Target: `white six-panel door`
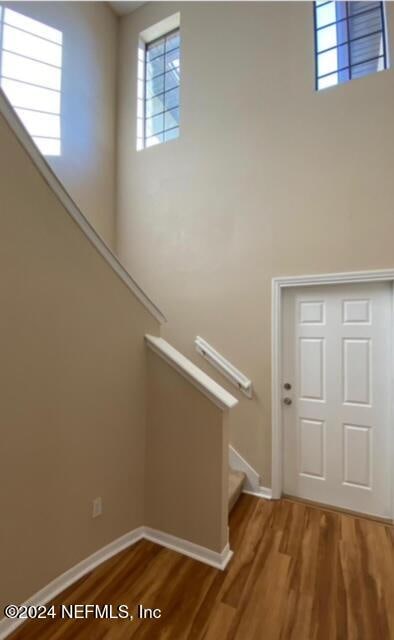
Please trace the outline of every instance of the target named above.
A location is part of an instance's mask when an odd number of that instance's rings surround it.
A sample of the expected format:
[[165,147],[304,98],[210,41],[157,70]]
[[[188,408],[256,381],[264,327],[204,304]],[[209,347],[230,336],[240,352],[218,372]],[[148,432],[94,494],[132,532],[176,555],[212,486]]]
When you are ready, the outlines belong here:
[[386,283],[327,285],[287,289],[283,301],[283,376],[282,387],[284,443],[283,458],[284,493],[291,495],[359,512],[385,517],[390,517],[390,462],[389,457],[391,370],[391,285]]

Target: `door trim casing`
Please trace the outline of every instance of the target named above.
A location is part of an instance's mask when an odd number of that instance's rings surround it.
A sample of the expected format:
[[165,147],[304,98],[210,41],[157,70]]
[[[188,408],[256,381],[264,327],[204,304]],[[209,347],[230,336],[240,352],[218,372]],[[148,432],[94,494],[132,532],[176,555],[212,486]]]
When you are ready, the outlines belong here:
[[[282,302],[284,290],[291,287],[378,282],[394,282],[394,268],[385,270],[377,270],[294,276],[280,276],[272,279],[271,357],[272,363],[272,499],[278,499],[282,496],[283,480],[282,456],[283,452],[283,432],[281,392],[282,370]],[[394,410],[394,357],[392,352],[391,357],[392,368],[391,379],[390,424],[389,443],[391,459],[394,459],[394,428],[393,424]],[[391,471],[391,517],[394,522],[394,464]],[[394,345],[394,297],[392,294],[391,315],[392,344]]]

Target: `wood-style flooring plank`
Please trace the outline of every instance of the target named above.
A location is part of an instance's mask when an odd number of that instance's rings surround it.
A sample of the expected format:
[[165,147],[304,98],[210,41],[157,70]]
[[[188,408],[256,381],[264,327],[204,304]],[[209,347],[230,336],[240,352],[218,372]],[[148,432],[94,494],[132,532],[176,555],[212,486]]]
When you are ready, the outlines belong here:
[[37,620],[26,623],[11,636],[9,640],[394,640],[394,539],[393,526],[291,500],[267,501],[243,494],[230,516],[230,538],[234,556],[227,569],[222,572],[147,541],[142,541],[112,558],[70,587],[55,600],[54,604],[126,604],[134,615],[138,604],[162,609],[162,619],[154,620]]

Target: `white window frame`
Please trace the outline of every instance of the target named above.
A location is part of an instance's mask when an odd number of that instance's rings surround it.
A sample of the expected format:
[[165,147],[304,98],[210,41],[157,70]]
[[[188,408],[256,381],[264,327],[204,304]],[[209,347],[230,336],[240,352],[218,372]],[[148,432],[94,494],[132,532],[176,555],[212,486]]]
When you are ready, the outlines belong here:
[[180,29],[180,12],[178,12],[140,32],[138,41],[137,64],[137,111],[136,134],[136,147],[138,151],[147,148],[145,144],[145,70],[146,45],[172,32]]

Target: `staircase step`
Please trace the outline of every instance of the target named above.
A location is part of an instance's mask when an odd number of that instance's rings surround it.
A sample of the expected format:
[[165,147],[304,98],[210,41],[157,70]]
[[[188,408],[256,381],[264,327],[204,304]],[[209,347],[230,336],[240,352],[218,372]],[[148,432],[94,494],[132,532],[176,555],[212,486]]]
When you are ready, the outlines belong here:
[[240,471],[236,471],[230,468],[229,473],[229,512],[231,511],[239,497],[242,491],[244,483],[246,477],[245,473]]

